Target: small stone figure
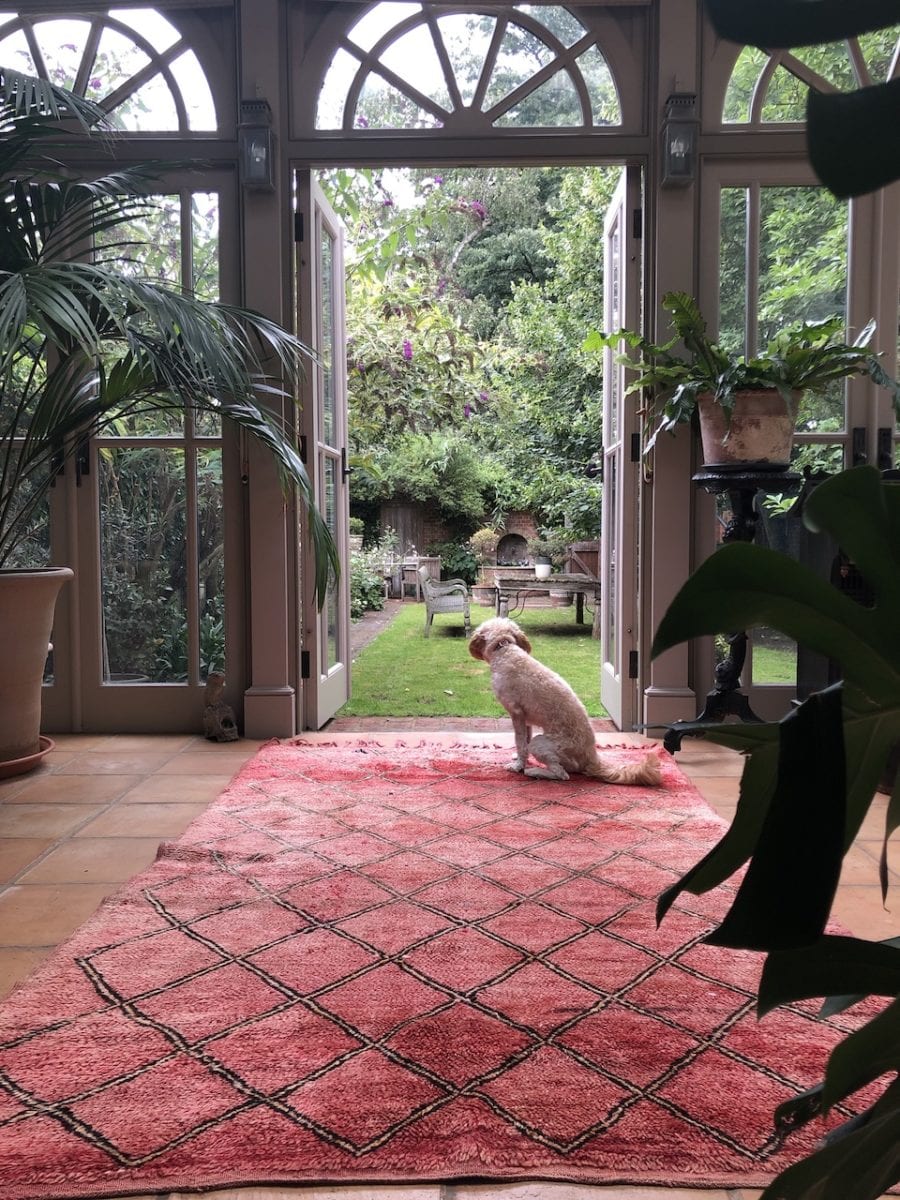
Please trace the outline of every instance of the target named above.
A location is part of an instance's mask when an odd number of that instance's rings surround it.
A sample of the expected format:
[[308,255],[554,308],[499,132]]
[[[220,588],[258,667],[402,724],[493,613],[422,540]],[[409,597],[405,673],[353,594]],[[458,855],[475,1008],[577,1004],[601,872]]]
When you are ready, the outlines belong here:
[[206,705],[203,717],[203,727],[206,739],[221,742],[237,741],[239,737],[234,710],[222,700],[225,684],[225,677],[223,673],[215,672],[208,675],[205,696]]

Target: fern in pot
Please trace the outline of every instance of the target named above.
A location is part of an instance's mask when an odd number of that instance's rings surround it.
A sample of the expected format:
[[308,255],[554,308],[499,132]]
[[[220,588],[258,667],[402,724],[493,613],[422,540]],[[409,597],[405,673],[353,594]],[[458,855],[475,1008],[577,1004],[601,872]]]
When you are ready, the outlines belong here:
[[307,504],[319,603],[323,602],[330,574],[338,571],[337,553],[329,531],[314,505],[308,477],[293,443],[291,430],[257,400],[264,393],[280,402],[292,394],[307,351],[295,337],[260,314],[224,304],[203,302],[159,281],[144,279],[126,267],[115,247],[93,261],[80,255],[101,236],[112,243],[117,229],[148,209],[149,170],[134,166],[88,182],[63,177],[56,157],[38,152],[48,138],[85,137],[102,124],[105,115],[97,107],[47,83],[2,70],[0,103],[0,560],[0,773],[9,774],[35,766],[43,750],[39,733],[42,677],[57,593],[73,573],[67,567],[27,570],[29,543],[41,519],[55,478],[90,437],[134,415],[161,410],[214,415],[242,429],[270,452],[286,486],[296,485]]
[[[592,332],[583,343],[586,350],[611,350],[617,362],[631,367],[637,374],[625,394],[649,394],[645,451],[651,450],[661,432],[674,432],[678,425],[699,418],[704,461],[707,469],[785,469],[789,464],[799,405],[804,393],[823,393],[834,381],[861,374],[892,391],[896,406],[900,391],[868,347],[876,328],[871,320],[852,342],[844,341],[845,325],[839,318],[790,326],[779,332],[754,357],[732,354],[713,341],[696,301],[685,292],[668,292],[661,304],[670,315],[674,338],[657,345],[636,331]],[[631,353],[619,354],[623,343]]]

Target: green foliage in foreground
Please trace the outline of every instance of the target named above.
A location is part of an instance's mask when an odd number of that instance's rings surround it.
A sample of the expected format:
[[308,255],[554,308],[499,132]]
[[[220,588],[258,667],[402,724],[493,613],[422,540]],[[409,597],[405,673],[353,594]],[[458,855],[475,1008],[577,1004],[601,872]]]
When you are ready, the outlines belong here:
[[[810,494],[803,516],[809,528],[828,532],[858,567],[877,598],[873,607],[860,606],[792,559],[755,545],[732,543],[712,554],[675,597],[657,632],[652,653],[659,654],[682,641],[728,628],[772,627],[840,664],[844,681],[809,697],[778,724],[711,727],[705,736],[747,753],[736,816],[720,842],[659,900],[662,917],[682,890],[698,894],[712,889],[749,864],[726,918],[705,938],[710,944],[766,953],[758,1000],[760,1014],[790,1002],[825,997],[825,1013],[838,1014],[869,995],[888,998],[883,1011],[839,1042],[831,1052],[822,1083],[780,1105],[774,1115],[776,1128],[788,1133],[852,1097],[862,1112],[829,1133],[816,1151],[787,1169],[764,1191],[763,1200],[874,1200],[900,1179],[900,945],[898,939],[876,942],[825,932],[844,857],[861,828],[890,755],[900,740],[900,484],[883,481],[875,468],[866,466],[845,471],[822,484]],[[880,871],[884,896],[888,887],[888,840],[900,824],[900,776],[888,804]],[[856,1094],[880,1080],[874,1094]]]
[[[363,650],[352,668],[352,700],[338,712],[340,716],[410,716],[501,717],[506,715],[491,691],[489,666],[470,657],[460,614],[436,615],[429,638],[424,638],[425,604],[404,604],[391,625]],[[532,641],[535,656],[569,681],[586,706],[590,716],[607,716],[599,701],[599,643],[592,638],[589,613],[583,626],[576,624],[574,606],[563,609],[528,609],[516,618]],[[493,614],[492,610],[472,605],[473,628]]]

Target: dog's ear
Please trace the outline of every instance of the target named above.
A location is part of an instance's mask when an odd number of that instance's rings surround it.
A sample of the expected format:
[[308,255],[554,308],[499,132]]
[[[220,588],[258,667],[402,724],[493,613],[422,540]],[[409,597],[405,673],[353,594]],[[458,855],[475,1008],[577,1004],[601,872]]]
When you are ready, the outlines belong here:
[[515,644],[528,654],[531,654],[532,648],[530,641],[522,630],[517,626],[515,629],[514,634]]
[[473,657],[479,660],[484,660],[484,650],[486,646],[487,640],[484,634],[476,632],[471,639],[468,646],[469,652]]

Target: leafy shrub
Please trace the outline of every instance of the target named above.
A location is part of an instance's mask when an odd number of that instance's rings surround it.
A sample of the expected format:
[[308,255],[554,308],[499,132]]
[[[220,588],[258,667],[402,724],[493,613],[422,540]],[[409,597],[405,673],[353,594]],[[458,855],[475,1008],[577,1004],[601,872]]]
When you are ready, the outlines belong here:
[[479,559],[469,542],[446,542],[432,544],[427,549],[428,556],[439,556],[441,560],[441,575],[442,579],[461,578],[471,586],[476,580],[479,563]]
[[376,541],[366,548],[351,553],[350,572],[350,619],[359,620],[365,611],[381,611],[384,607],[384,564],[393,561],[396,557],[398,538],[396,533],[390,526],[380,532]]
[[350,614],[352,620],[359,620],[365,611],[381,611],[384,607],[384,582],[382,573],[368,561],[368,553],[355,553],[351,555],[350,572]]

